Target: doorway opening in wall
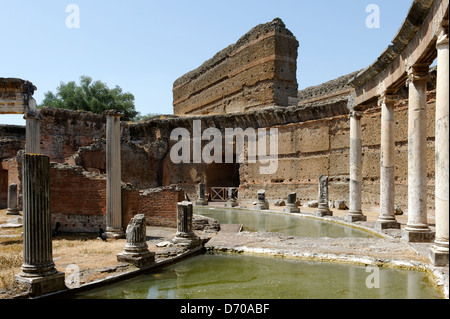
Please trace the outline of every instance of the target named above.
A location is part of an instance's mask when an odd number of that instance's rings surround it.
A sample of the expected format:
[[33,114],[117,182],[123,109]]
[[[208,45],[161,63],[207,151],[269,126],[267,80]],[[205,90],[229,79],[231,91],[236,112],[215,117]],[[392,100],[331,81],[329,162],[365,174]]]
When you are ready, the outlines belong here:
[[6,209],[7,207],[8,187],[8,171],[0,168],[0,209]]
[[239,163],[213,163],[207,164],[206,171],[206,190],[208,193],[208,199],[211,201],[227,201],[227,188],[234,187],[238,188],[240,184],[239,169]]

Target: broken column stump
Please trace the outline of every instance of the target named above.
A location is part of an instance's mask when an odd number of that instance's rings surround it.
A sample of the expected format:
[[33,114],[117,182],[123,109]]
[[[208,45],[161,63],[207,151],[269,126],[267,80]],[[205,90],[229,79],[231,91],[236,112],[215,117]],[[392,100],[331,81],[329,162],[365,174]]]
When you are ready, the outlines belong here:
[[329,207],[328,184],[328,176],[323,175],[319,175],[319,198],[318,209],[315,213],[315,215],[321,217],[328,216],[332,216],[333,214]]
[[265,190],[259,190],[258,193],[257,198],[258,198],[256,206],[255,204],[255,209],[258,210],[267,210],[269,209],[269,205],[267,201],[266,202]]
[[184,246],[188,248],[193,248],[199,246],[201,243],[200,239],[193,231],[193,205],[189,202],[185,201],[177,204],[177,231],[176,235],[172,241],[175,245]]
[[291,213],[300,213],[300,208],[297,206],[296,201],[297,203],[297,198],[296,193],[289,193],[287,197],[287,203],[285,209],[284,207],[284,212]]
[[208,205],[208,201],[205,198],[205,184],[203,183],[199,183],[198,186],[198,199],[195,203],[195,205],[203,206],[207,206]]
[[230,208],[238,206],[238,203],[236,197],[236,192],[237,188],[228,188],[228,198],[226,204],[225,202],[225,207],[229,207]]
[[133,217],[128,225],[126,230],[126,234],[127,242],[125,246],[124,252],[117,255],[117,260],[120,262],[126,262],[132,264],[137,267],[140,268],[147,266],[155,262],[155,253],[148,250],[148,246],[146,242],[146,219],[144,214],[140,214]]

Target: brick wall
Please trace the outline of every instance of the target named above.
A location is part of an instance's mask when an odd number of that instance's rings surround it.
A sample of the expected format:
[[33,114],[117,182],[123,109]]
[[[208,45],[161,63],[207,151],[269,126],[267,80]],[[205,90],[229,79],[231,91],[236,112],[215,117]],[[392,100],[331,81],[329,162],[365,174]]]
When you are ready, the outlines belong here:
[[174,114],[178,115],[187,114],[221,114],[241,112],[259,109],[266,106],[278,105],[283,106],[288,106],[288,97],[297,97],[298,86],[296,77],[298,49],[299,44],[294,35],[288,30],[280,19],[275,19],[271,22],[256,26],[232,45],[219,52],[212,58],[195,70],[191,71],[175,81],[173,89],[173,96]]
[[147,224],[152,226],[169,227],[177,228],[177,203],[184,200],[184,191],[171,186],[172,187],[164,187],[153,189],[151,189],[141,192],[140,199],[139,211],[141,214],[145,214],[147,220]]

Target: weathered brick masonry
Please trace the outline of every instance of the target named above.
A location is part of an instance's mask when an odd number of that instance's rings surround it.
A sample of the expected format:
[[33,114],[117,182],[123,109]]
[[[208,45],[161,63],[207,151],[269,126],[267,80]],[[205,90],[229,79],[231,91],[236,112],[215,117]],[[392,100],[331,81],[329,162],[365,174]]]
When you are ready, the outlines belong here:
[[250,111],[273,105],[288,106],[289,97],[296,98],[298,86],[296,77],[297,65],[297,50],[299,45],[294,35],[288,30],[280,19],[276,19],[269,23],[259,25],[252,29],[234,44],[217,53],[213,58],[207,61],[197,69],[190,72],[175,81],[173,89],[173,96],[174,114],[178,115],[209,114],[219,114]]

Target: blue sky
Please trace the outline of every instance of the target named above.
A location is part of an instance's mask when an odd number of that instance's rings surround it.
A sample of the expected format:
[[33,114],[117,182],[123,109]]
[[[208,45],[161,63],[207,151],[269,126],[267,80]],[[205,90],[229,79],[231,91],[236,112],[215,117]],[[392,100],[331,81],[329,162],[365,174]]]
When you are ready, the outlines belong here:
[[[217,52],[236,41],[253,27],[280,17],[300,42],[297,77],[300,89],[319,84],[368,66],[380,55],[394,37],[407,14],[413,0],[327,0],[317,1],[295,0],[230,0],[226,1],[186,0],[159,1],[153,0],[68,0],[0,0],[0,27],[2,38],[0,49],[0,77],[14,77],[28,80],[36,84],[35,98],[39,104],[47,91],[55,91],[60,82],[78,81],[82,74],[104,82],[111,88],[119,85],[125,91],[134,94],[136,109],[143,114],[152,113],[172,114],[172,85],[177,78],[199,66]],[[66,26],[67,13],[65,8],[70,4],[76,4],[80,10],[80,27],[71,29]],[[367,28],[366,19],[371,13],[366,13],[366,6],[376,4],[380,10],[380,28]],[[0,117],[0,124],[25,124],[21,116],[4,116]]]

